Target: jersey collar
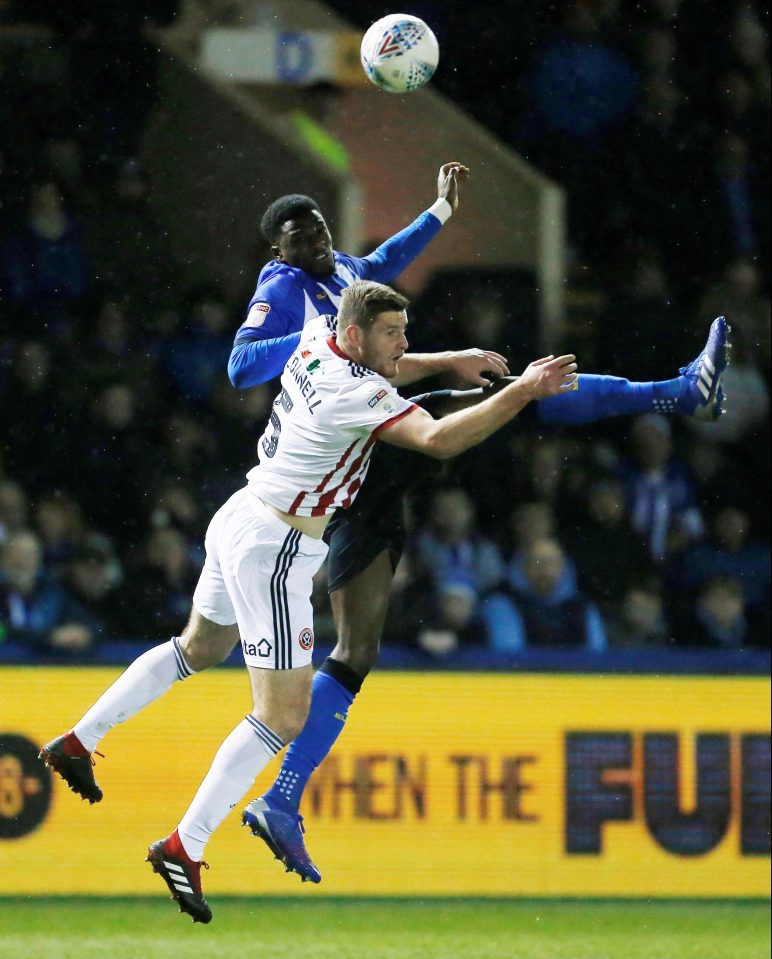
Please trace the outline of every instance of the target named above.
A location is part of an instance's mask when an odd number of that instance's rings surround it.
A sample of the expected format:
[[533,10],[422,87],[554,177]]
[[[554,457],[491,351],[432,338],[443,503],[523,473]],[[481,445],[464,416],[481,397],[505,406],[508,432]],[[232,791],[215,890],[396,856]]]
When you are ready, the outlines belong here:
[[327,338],[327,343],[331,350],[339,357],[349,361],[350,362],[354,362],[352,358],[338,347],[335,336],[331,336]]

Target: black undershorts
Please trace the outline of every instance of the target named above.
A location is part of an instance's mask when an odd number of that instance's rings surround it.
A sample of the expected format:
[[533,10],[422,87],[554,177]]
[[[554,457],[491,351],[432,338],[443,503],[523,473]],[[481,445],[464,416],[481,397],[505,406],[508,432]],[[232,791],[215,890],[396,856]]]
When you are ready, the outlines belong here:
[[[376,443],[367,476],[351,507],[336,511],[326,529],[324,538],[330,547],[327,559],[329,592],[334,592],[367,568],[383,550],[388,551],[393,571],[399,562],[407,539],[403,495],[409,488],[419,488],[434,479],[440,471],[442,463],[425,455],[383,443]],[[415,397],[410,400],[432,414],[438,404],[448,397],[451,391],[436,391]]]

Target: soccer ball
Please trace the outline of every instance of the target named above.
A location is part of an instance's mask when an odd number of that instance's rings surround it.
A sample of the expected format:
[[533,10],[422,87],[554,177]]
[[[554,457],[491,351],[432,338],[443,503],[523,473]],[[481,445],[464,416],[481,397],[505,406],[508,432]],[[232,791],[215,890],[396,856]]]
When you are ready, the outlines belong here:
[[435,35],[425,22],[418,18],[407,14],[391,14],[372,24],[364,35],[361,45],[361,61],[366,74],[372,83],[384,90],[394,93],[406,93],[423,86],[434,74],[439,58],[439,47]]

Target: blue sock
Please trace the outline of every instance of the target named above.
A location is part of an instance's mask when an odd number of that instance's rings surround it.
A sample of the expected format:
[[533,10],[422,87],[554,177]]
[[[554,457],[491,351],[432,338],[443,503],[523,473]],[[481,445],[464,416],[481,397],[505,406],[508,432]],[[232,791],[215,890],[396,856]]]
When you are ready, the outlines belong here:
[[591,374],[579,374],[579,389],[537,401],[536,414],[538,422],[555,425],[575,425],[588,424],[616,416],[641,414],[655,412],[667,414],[675,412],[682,385],[682,377],[666,381],[644,382],[632,382],[622,378]]
[[306,785],[313,772],[329,753],[343,729],[349,708],[356,696],[329,673],[319,670],[313,678],[311,704],[305,726],[289,746],[276,781],[263,797],[276,808],[289,812],[297,812]]

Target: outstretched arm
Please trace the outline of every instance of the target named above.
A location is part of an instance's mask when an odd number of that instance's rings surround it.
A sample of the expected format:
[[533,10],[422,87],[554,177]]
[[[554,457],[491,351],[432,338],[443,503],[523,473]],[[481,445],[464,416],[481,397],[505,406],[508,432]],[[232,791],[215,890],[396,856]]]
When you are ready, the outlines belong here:
[[458,207],[459,186],[469,178],[469,168],[456,160],[442,165],[438,174],[437,199],[431,207],[420,215],[407,227],[387,240],[361,261],[363,265],[363,278],[388,284],[416,259]]
[[389,381],[395,386],[406,386],[427,377],[443,373],[455,373],[465,381],[481,386],[488,385],[489,379],[482,374],[487,373],[496,378],[507,376],[509,372],[505,358],[496,352],[478,349],[470,349],[461,351],[450,351],[427,354],[405,354],[399,361],[398,374]]
[[427,454],[438,459],[451,458],[482,442],[512,419],[531,401],[558,394],[574,388],[577,367],[573,354],[557,357],[549,356],[530,364],[521,376],[481,402],[438,419],[434,419],[424,410],[417,408],[378,434],[379,440]]

